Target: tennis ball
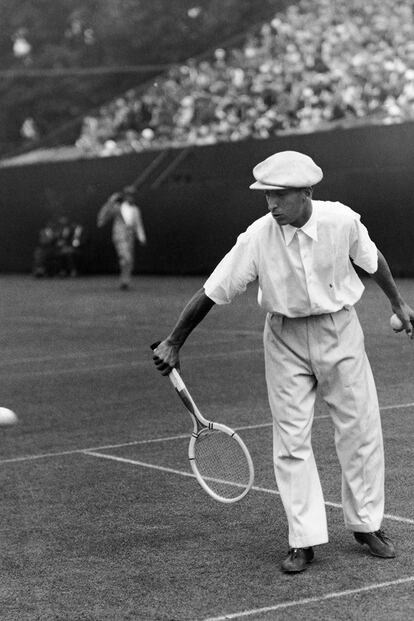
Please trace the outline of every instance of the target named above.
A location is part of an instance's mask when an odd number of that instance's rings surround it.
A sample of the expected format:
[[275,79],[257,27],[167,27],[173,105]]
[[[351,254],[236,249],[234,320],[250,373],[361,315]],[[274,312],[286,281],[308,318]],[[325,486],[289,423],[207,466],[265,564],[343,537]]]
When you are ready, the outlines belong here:
[[390,319],[390,323],[391,327],[395,332],[399,332],[403,330],[403,324],[402,322],[396,314],[393,314]]
[[16,424],[18,421],[17,415],[10,409],[4,407],[0,407],[0,426],[10,426]]

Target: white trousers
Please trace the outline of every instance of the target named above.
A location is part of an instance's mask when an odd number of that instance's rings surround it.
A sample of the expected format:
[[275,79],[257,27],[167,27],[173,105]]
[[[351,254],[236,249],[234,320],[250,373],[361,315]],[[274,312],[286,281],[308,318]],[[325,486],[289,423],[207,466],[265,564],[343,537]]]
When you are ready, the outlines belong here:
[[122,235],[118,233],[119,234],[113,236],[113,240],[117,254],[120,271],[120,280],[122,284],[130,285],[134,264],[135,234],[134,229],[125,227],[125,231],[122,231]]
[[345,524],[351,531],[370,532],[380,529],[384,508],[384,459],[381,423],[376,389],[370,365],[365,352],[363,333],[354,308],[347,308],[335,313],[292,319],[268,313],[264,333],[265,365],[269,400],[273,418],[273,445],[275,476],[288,521],[290,547],[305,547],[326,543],[328,539],[327,521],[323,495],[311,444],[311,434],[317,386],[328,407],[335,427],[335,444],[342,472],[342,501]]

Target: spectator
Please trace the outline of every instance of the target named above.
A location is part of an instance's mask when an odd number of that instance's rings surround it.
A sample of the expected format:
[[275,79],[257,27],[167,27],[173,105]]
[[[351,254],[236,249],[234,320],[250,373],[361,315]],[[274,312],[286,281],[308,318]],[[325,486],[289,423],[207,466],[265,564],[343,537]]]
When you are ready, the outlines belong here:
[[83,251],[86,241],[86,236],[84,227],[80,224],[71,222],[67,217],[63,216],[56,219],[49,220],[39,233],[38,242],[34,252],[32,273],[36,277],[53,276],[57,275],[64,276],[76,276],[79,274]]
[[39,278],[51,274],[55,260],[56,250],[56,239],[57,237],[56,224],[53,220],[49,220],[44,227],[41,228],[39,232],[38,241],[34,251],[32,272],[34,276]]
[[61,217],[58,221],[56,240],[56,256],[59,276],[76,276],[79,274],[82,257],[82,253],[86,242],[86,235],[84,227],[78,223],[70,222],[67,217]]
[[39,132],[36,123],[32,117],[27,117],[24,121],[20,129],[20,133],[23,139],[30,142],[33,142],[39,139]]
[[19,28],[14,34],[12,38],[13,42],[13,54],[16,59],[22,62],[26,66],[32,64],[32,56],[31,58],[32,47],[28,40],[27,41],[28,32],[26,28]]

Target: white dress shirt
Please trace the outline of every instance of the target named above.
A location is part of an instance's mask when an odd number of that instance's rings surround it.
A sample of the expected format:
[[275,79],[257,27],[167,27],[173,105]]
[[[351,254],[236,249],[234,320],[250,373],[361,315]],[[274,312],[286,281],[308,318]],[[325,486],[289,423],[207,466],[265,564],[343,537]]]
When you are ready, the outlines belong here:
[[134,226],[135,222],[135,206],[131,205],[130,203],[125,201],[121,205],[120,209],[121,213],[126,225],[131,227]]
[[257,220],[243,233],[239,236],[235,245],[217,266],[204,285],[205,294],[217,304],[229,303],[236,295],[245,291],[247,283],[259,279],[258,303],[265,311],[284,315],[288,317],[299,317],[336,312],[347,306],[353,306],[361,297],[364,287],[353,266],[351,260],[369,273],[374,273],[378,266],[377,250],[358,214],[340,202],[312,201],[312,215],[304,226],[299,229],[290,225],[279,226],[270,213]]

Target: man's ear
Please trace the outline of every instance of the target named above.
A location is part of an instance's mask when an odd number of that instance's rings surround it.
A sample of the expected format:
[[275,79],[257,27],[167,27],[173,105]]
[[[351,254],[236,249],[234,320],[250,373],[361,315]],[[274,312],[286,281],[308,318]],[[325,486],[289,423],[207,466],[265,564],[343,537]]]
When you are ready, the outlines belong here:
[[308,198],[312,197],[313,191],[313,187],[307,187],[305,188],[304,189],[305,193]]

